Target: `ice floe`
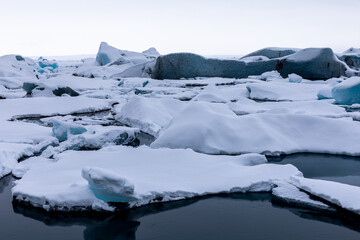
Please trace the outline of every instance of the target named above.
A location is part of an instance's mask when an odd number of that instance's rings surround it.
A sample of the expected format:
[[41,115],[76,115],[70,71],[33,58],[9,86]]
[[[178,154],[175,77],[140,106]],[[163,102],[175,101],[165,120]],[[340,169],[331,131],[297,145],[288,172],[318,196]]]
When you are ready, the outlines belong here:
[[33,168],[27,171],[21,180],[16,181],[12,191],[15,198],[20,201],[26,201],[34,206],[43,208],[47,210],[60,210],[67,211],[79,208],[84,210],[88,209],[97,210],[114,210],[113,206],[105,201],[109,199],[114,201],[127,202],[132,207],[150,203],[177,200],[210,194],[229,192],[252,192],[271,191],[274,185],[272,181],[281,180],[288,180],[293,176],[301,176],[300,172],[292,165],[254,164],[263,162],[264,157],[260,155],[238,156],[210,156],[187,150],[153,149],[146,147],[141,147],[136,149],[129,147],[108,147],[98,151],[67,151],[57,156],[57,161]]

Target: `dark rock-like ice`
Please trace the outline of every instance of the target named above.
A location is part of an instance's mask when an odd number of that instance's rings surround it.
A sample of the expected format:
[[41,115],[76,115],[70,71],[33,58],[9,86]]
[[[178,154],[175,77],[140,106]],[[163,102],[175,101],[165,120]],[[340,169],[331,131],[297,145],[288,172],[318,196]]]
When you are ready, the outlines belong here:
[[271,59],[267,61],[251,62],[247,62],[232,60],[208,59],[198,55],[190,53],[178,53],[170,54],[158,57],[151,77],[155,79],[179,79],[184,78],[207,77],[240,78],[244,78],[253,75],[260,75],[265,72],[276,70],[284,77],[288,77],[288,75],[294,73],[304,78],[312,80],[321,79],[326,79],[343,76],[348,74],[348,69],[347,65],[338,59],[330,48],[307,48],[285,57]]

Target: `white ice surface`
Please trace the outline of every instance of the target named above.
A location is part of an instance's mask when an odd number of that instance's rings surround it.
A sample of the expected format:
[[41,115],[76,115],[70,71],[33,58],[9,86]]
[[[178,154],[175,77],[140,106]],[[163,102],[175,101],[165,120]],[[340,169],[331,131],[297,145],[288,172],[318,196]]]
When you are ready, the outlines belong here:
[[159,132],[163,127],[167,126],[175,114],[179,112],[184,107],[184,103],[178,100],[172,99],[165,99],[147,98],[138,96],[134,96],[117,113],[117,120],[123,124],[138,128],[144,132],[154,136],[157,136]]
[[294,177],[292,179],[292,183],[301,189],[309,193],[334,204],[342,208],[346,209],[360,215],[360,187],[329,181],[311,179]]
[[31,116],[46,116],[63,115],[75,113],[83,113],[99,111],[106,110],[110,110],[112,101],[107,100],[90,98],[84,97],[56,97],[54,98],[38,97],[35,98],[4,99],[0,101],[0,120],[8,120],[16,116],[18,117]]
[[173,148],[190,148],[199,152],[211,154],[235,154],[252,152],[273,155],[284,153],[288,154],[299,152],[327,153],[338,154],[355,155],[360,156],[360,150],[359,146],[360,138],[360,123],[347,118],[343,119],[335,119],[298,114],[273,114],[269,113],[253,114],[238,116],[233,112],[222,104],[194,102],[189,104],[180,112],[175,116],[167,128],[162,131],[157,139],[152,143],[151,147],[156,148],[164,147]]
[[[246,166],[248,162],[245,156],[211,156],[197,153],[190,150],[153,149],[146,147],[133,148],[119,146],[104,148],[98,151],[68,151],[58,155],[57,162],[33,168],[27,171],[23,178],[15,182],[12,192],[16,200],[29,201],[32,205],[47,209],[69,210],[75,207],[91,207],[95,210],[99,209],[106,210],[113,210],[108,204],[97,198],[81,174],[85,167],[102,169],[102,173],[109,171],[114,173],[106,176],[110,179],[112,174],[125,179],[134,186],[133,196],[137,199],[130,202],[130,206],[138,206],[158,201],[169,201],[222,192],[249,192],[270,191],[273,187],[273,181],[288,180],[293,176],[303,176],[293,165],[262,164],[253,166]],[[251,162],[254,162],[254,155],[251,155]]]
[[294,83],[284,82],[263,82],[261,83],[251,83],[247,84],[247,88],[249,89],[250,93],[250,98],[258,100],[284,101],[290,101],[311,100],[318,100],[317,94],[323,87],[324,89],[324,84],[311,83],[305,84]]

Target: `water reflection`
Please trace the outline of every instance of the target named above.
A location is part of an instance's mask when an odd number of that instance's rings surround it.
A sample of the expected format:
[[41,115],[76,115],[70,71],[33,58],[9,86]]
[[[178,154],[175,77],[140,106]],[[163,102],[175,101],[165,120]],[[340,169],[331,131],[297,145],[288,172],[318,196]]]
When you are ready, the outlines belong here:
[[278,164],[291,164],[295,166],[303,173],[305,177],[310,178],[314,178],[326,180],[339,182],[353,185],[360,186],[360,157],[353,157],[336,155],[316,154],[296,154],[278,158],[269,158],[269,162],[274,162]]
[[[165,217],[167,213],[175,215],[169,219],[175,223],[176,228],[180,228],[194,209],[189,214],[186,210],[192,208],[200,210],[201,215],[214,209],[211,205],[230,210],[234,208],[235,215],[219,221],[226,222],[231,226],[232,222],[246,222],[253,216],[259,224],[259,231],[263,231],[264,226],[269,224],[266,218],[273,218],[280,224],[285,223],[289,217],[296,222],[298,218],[321,222],[331,224],[327,228],[331,230],[331,225],[335,225],[345,227],[343,231],[347,232],[346,228],[356,231],[352,233],[359,238],[360,228],[360,217],[354,216],[347,216],[333,212],[333,214],[293,207],[284,206],[272,200],[271,194],[265,193],[249,193],[247,194],[227,194],[180,201],[167,203],[155,204],[121,212],[114,215],[91,215],[81,214],[73,215],[59,213],[53,214],[37,209],[24,207],[16,204],[14,206],[15,213],[43,222],[48,226],[67,226],[80,225],[85,227],[83,234],[84,239],[88,240],[103,239],[136,239],[138,230],[140,229],[138,239],[146,238],[153,239],[166,239],[172,234],[165,234],[162,238],[160,232],[175,231],[170,229],[158,229],[151,224],[166,224],[169,218]],[[199,223],[210,229],[217,226],[208,226],[205,222],[212,218],[203,219],[195,217],[192,229],[182,229],[187,232],[194,232],[200,227]],[[234,236],[240,232],[244,236],[249,236],[232,226],[233,233],[229,232],[227,237]],[[260,218],[257,217],[255,211],[265,215]],[[216,239],[215,236],[208,235],[205,239]],[[284,210],[292,214],[283,215]],[[250,238],[255,238],[252,234]],[[150,221],[150,225],[146,223]],[[266,212],[270,209],[271,212]]]

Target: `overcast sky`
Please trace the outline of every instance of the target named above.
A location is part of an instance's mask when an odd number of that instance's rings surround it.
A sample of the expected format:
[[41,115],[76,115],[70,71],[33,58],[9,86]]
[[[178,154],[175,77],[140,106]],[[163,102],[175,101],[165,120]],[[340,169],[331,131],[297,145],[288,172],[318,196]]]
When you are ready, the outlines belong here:
[[15,53],[27,56],[48,55],[96,54],[101,41],[105,41],[118,48],[130,50],[141,51],[153,46],[162,54],[173,52],[191,52],[207,55],[241,55],[260,48],[271,46],[304,48],[309,47],[332,47],[336,52],[341,52],[350,47],[360,47],[359,14],[360,0],[219,0],[183,0],[179,1],[163,0],[56,0],[0,0],[0,55]]

